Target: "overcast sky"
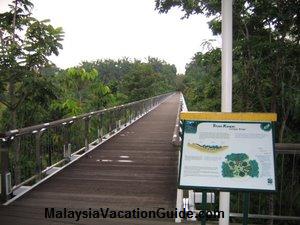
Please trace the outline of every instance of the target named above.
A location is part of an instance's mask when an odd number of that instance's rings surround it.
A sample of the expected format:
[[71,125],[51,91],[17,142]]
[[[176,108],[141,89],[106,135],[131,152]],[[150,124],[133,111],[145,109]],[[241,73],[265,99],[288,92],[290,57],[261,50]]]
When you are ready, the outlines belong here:
[[[188,63],[196,52],[202,51],[201,43],[205,40],[212,39],[217,39],[212,34],[208,27],[207,23],[208,19],[201,15],[196,15],[192,16],[188,19],[181,20],[183,13],[178,9],[173,9],[167,14],[160,14],[154,10],[155,4],[155,0],[72,0],[32,0],[35,6],[33,12],[33,16],[39,19],[50,19],[52,25],[64,27],[65,37],[63,44],[63,48],[58,57],[51,57],[52,61],[59,67],[64,68],[77,65],[83,60],[92,60],[109,58],[116,59],[124,57],[136,58],[143,60],[149,56],[157,57],[177,66],[178,73],[184,73],[186,63]],[[7,9],[7,5],[12,1],[9,0],[0,0],[0,9],[2,12]],[[222,41],[218,38],[215,44],[220,46]]]

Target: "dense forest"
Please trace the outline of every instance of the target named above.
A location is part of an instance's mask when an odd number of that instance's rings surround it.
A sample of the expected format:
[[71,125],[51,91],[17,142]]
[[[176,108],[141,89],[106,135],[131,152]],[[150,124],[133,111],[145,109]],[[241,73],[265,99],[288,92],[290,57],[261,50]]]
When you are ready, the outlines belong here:
[[[16,108],[17,118],[17,127],[22,127],[80,114],[91,111],[142,99],[164,93],[169,92],[174,90],[174,82],[176,74],[176,67],[158,59],[149,57],[145,63],[138,60],[123,59],[119,60],[98,60],[94,62],[82,62],[79,66],[66,69],[60,69],[54,66],[42,68],[38,76],[30,79],[38,79],[36,84],[29,87],[30,95]],[[9,110],[2,107],[2,130],[8,130],[11,118]]]
[[[62,51],[64,36],[63,28],[52,26],[49,20],[37,20],[32,14],[33,4],[28,0],[16,0],[11,3],[9,11],[0,14],[0,133],[19,128],[47,122],[138,100],[173,91],[182,91],[190,111],[221,111],[221,49],[215,46],[209,41],[204,42],[205,51],[195,53],[191,61],[187,62],[185,74],[177,74],[176,67],[159,58],[149,57],[143,61],[137,59],[125,58],[116,60],[110,59],[101,59],[93,61],[82,61],[79,65],[65,69],[58,68],[48,58],[53,55],[57,55]],[[299,12],[300,4],[298,0],[234,0],[233,10],[233,112],[275,112],[278,116],[276,127],[276,142],[293,143],[300,143],[300,78],[299,74],[300,44],[300,23]],[[210,18],[209,27],[214,35],[221,35],[221,0],[153,0],[159,13],[166,13],[174,7],[182,9],[183,14],[182,19],[186,19],[195,14],[204,14]],[[26,155],[19,157],[16,153],[21,150],[16,143],[15,160],[10,166],[16,170],[13,175],[18,182],[35,173],[34,150],[34,142],[26,140]],[[280,184],[286,195],[282,195],[283,208],[295,214],[299,211],[299,182],[290,182],[288,178]],[[286,179],[285,171],[297,170],[297,160],[289,158],[284,162],[284,154],[281,162],[277,159],[277,164],[281,163],[282,170],[277,174]],[[53,138],[54,131],[49,130],[47,140],[60,151],[57,155],[61,158],[62,140]],[[270,214],[274,214],[275,199],[278,203],[277,197],[272,197],[263,203],[263,208],[269,208]],[[81,131],[74,125],[69,133],[76,134]],[[64,137],[64,130],[55,130],[59,137]],[[285,206],[292,200],[296,202],[294,208]],[[103,119],[109,122],[113,116],[109,115]],[[20,174],[21,170],[27,170],[29,174]],[[84,127],[84,120],[78,126]],[[69,136],[78,139],[74,134]],[[22,169],[16,168],[20,164]],[[78,149],[76,144],[73,150]],[[49,152],[47,157],[51,159]],[[32,139],[38,137],[33,135]],[[239,199],[238,195],[234,199]]]
[[[289,1],[251,0],[235,0],[233,6],[233,112],[276,112],[278,116],[276,133],[278,142],[300,142],[300,79],[299,72],[300,44],[300,35],[299,1],[293,0]],[[186,75],[180,79],[182,82],[179,87],[185,95],[190,110],[209,111],[221,111],[221,49],[212,47],[211,42],[203,43],[208,50],[204,53],[200,52],[195,54],[192,61],[186,65]],[[178,7],[183,10],[183,20],[194,14],[204,14],[211,18],[209,26],[214,35],[221,34],[221,0],[194,0],[188,1],[166,0],[156,0],[156,9],[165,14],[173,7]]]
[[[53,54],[58,55],[62,48],[62,43],[64,36],[63,29],[59,27],[53,27],[48,20],[40,21],[34,18],[31,12],[33,5],[29,0],[17,0],[10,6],[11,10],[0,15],[1,44],[0,55],[0,107],[1,131],[27,126],[140,99],[175,90],[179,90],[183,92],[190,110],[207,111],[220,111],[221,81],[221,48],[215,48],[208,42],[204,43],[207,52],[198,52],[186,66],[186,73],[182,75],[176,75],[176,67],[160,59],[150,57],[145,61],[134,59],[125,58],[117,60],[107,59],[100,59],[92,62],[84,61],[76,67],[65,69],[58,68],[49,61],[48,57]],[[240,0],[234,2],[233,71],[233,111],[246,112],[276,112],[278,116],[277,131],[277,142],[299,142],[300,113],[299,44],[299,16],[297,10],[299,5],[297,1]],[[156,10],[162,13],[166,13],[173,7],[180,7],[183,12],[183,19],[187,19],[190,15],[202,13],[210,17],[209,27],[216,36],[221,33],[221,1],[217,0],[167,1],[156,0]]]
[[54,120],[128,102],[146,98],[174,90],[176,67],[156,58],[149,57],[144,62],[134,59],[124,58],[119,60],[103,59],[91,62],[84,61],[78,66],[66,69],[59,69],[48,60],[48,56],[59,54],[64,36],[62,28],[56,28],[51,25],[48,20],[40,21],[32,17],[31,12],[33,5],[30,1],[24,0],[14,1],[9,12],[0,14],[1,45],[0,60],[0,111],[1,131],[23,127]]

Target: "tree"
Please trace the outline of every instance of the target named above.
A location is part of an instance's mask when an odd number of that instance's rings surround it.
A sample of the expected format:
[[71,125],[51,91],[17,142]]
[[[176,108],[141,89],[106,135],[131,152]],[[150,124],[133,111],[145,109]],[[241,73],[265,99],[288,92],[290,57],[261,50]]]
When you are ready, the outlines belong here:
[[17,128],[17,117],[16,112],[18,108],[24,101],[27,97],[35,91],[31,86],[32,80],[37,81],[40,76],[40,69],[50,63],[47,57],[53,54],[58,55],[58,52],[62,47],[61,43],[62,39],[62,28],[55,28],[49,24],[48,25],[49,20],[39,21],[31,16],[31,9],[33,8],[33,4],[28,0],[15,0],[10,7],[11,11],[0,14],[0,38],[1,42],[0,57],[0,71],[1,75],[0,82],[0,91],[1,89],[0,99],[1,103],[5,105],[9,111],[12,117],[11,123],[8,128],[13,129]]
[[184,92],[188,100],[187,103],[190,110],[211,111],[220,111],[221,105],[221,67],[220,63],[221,57],[221,53],[220,49],[214,49],[204,54],[202,53],[197,53],[194,57],[191,63],[187,64],[186,69],[185,87]]
[[177,71],[175,65],[172,65],[167,63],[163,60],[157,59],[159,58],[148,57],[147,64],[149,64],[153,69],[153,71],[159,75],[155,82],[157,83],[156,88],[156,94],[164,93],[169,91],[173,91],[175,86],[176,80],[176,73]]
[[[133,99],[139,99],[145,96],[151,97],[150,96],[159,94],[174,90],[176,77],[176,66],[169,64],[164,61],[157,58],[148,57],[146,63],[136,59],[132,60],[125,58],[117,60],[108,59],[102,60],[98,60],[91,62],[84,61],[80,66],[86,70],[90,70],[91,68],[95,68],[101,76],[96,77],[95,82],[102,82],[110,87],[111,91],[114,96],[114,103],[122,103],[127,102]],[[130,82],[131,86],[135,81],[134,91],[141,92],[141,96],[132,93],[128,86]],[[149,79],[153,81],[149,85],[151,86],[144,87],[145,83],[147,83]]]
[[156,10],[157,10],[161,13],[167,13],[170,9],[174,7],[178,7],[181,8],[185,15],[181,18],[187,18],[191,15],[196,14],[204,14],[208,16],[214,15],[220,12],[221,10],[221,1],[219,0],[155,0],[156,4]]
[[155,90],[154,86],[156,77],[158,77],[158,74],[154,72],[151,66],[146,64],[138,63],[140,62],[135,62],[135,65],[133,69],[126,75],[125,75],[123,84],[124,88],[124,92],[128,97],[128,101],[134,101],[142,99],[147,98],[154,95],[155,91]]
[[[110,88],[106,85],[99,79],[99,75],[97,70],[88,65],[93,65],[86,62],[77,67],[73,67],[66,70],[62,70],[52,77],[52,81],[59,90],[60,95],[58,99],[52,102],[52,108],[58,112],[60,112],[61,117],[78,115],[78,114],[94,110],[98,110],[106,106],[112,102],[113,98]],[[84,69],[83,67],[87,68],[88,70]]]
[[[276,112],[278,116],[279,125],[276,133],[279,134],[277,138],[279,142],[295,140],[299,142],[300,138],[299,131],[299,120],[296,113],[299,112],[300,85],[299,72],[299,57],[300,53],[299,36],[299,1],[295,0],[288,1],[284,0],[279,1],[259,0],[238,0],[234,1],[233,10],[233,68],[234,72],[233,79],[233,107],[234,111],[249,111]],[[213,17],[209,23],[209,26],[214,34],[221,34],[221,0],[156,0],[156,9],[162,13],[166,13],[173,7],[180,7],[184,13],[183,18],[187,18],[191,15],[200,13]]]
[[[299,16],[299,0],[281,0],[277,1],[261,0],[235,0],[233,8],[233,111],[242,111],[276,112],[278,117],[276,142],[300,142],[300,121],[299,117],[300,107],[300,97],[299,58],[300,54],[299,35],[299,29],[300,25]],[[180,7],[184,13],[183,18],[187,18],[191,15],[200,13],[213,17],[209,23],[210,28],[214,34],[221,34],[221,0],[156,0],[156,9],[162,13],[166,13],[173,7]],[[207,100],[215,98],[220,99],[218,92],[212,93],[212,86],[209,82],[214,80],[213,71],[211,67],[206,76],[200,75],[203,65],[201,61],[191,62],[188,66],[187,74],[190,73],[189,77],[194,77],[185,79],[186,86],[185,92],[189,102],[198,109],[202,107]],[[200,79],[199,84],[206,82],[199,90],[195,91],[193,84],[188,82],[190,78],[194,80]],[[272,195],[269,199],[269,206],[270,214],[273,214],[275,209]],[[214,96],[203,96],[204,89],[208,89]],[[213,50],[200,57],[205,61],[213,51]],[[212,112],[214,109],[214,105],[205,104]],[[192,69],[194,63],[198,67],[197,71]]]
[[68,71],[68,75],[71,79],[70,78],[71,84],[71,86],[74,86],[75,90],[74,94],[75,94],[77,99],[78,99],[80,104],[82,104],[83,96],[83,95],[86,90],[90,86],[92,81],[94,81],[98,74],[97,70],[93,69],[90,71],[89,72],[87,71],[83,68],[69,68]]
[[[0,75],[0,102],[5,105],[11,117],[8,126],[9,130],[18,128],[17,111],[25,100],[36,92],[35,86],[39,81],[45,81],[41,78],[40,69],[50,63],[47,57],[53,54],[58,55],[59,51],[62,47],[61,43],[63,36],[62,28],[55,28],[49,24],[48,20],[39,21],[31,16],[31,11],[34,5],[28,0],[16,0],[10,5],[10,11],[6,12],[0,14]],[[19,153],[19,147],[15,145],[15,181],[20,182],[20,172],[18,167]]]

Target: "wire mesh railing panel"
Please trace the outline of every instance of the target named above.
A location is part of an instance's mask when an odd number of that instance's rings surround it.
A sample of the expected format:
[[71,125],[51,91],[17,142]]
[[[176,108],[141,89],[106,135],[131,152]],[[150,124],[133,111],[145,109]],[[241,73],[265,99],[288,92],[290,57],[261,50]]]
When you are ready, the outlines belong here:
[[[32,134],[29,134],[22,136],[15,139],[13,144],[11,146],[12,150],[10,156],[10,158],[12,158],[10,166],[11,166],[10,171],[12,171],[13,178],[12,180],[14,185],[25,180],[25,179],[34,175],[35,173],[36,166],[36,162],[35,147],[36,149],[35,136]],[[19,156],[15,153],[15,149],[19,149]]]
[[46,130],[45,130],[41,136],[41,147],[43,159],[42,162],[42,169],[44,169],[49,166],[59,161],[63,158],[64,138],[64,128],[65,127],[62,126],[58,127],[53,127]]
[[83,119],[79,119],[81,120],[77,120],[71,124],[68,125],[66,129],[68,133],[68,143],[70,143],[71,147],[71,154],[79,149],[86,147],[85,146],[85,140],[83,135],[84,133],[85,127],[85,123]]
[[[47,175],[47,171],[58,165],[62,165],[71,160],[71,155],[79,152],[88,150],[91,142],[102,139],[104,135],[120,129],[122,125],[132,121],[134,117],[140,116],[156,104],[158,104],[173,93],[166,94],[110,108],[88,113],[81,115],[33,126],[10,131],[0,134],[1,174],[5,179],[0,179],[3,182],[1,195],[1,199],[5,201],[11,193],[5,189],[7,185],[12,185],[11,192],[22,185],[31,184]],[[8,179],[5,177],[11,177],[11,181]]]
[[[266,220],[272,221],[273,224],[298,224],[300,219],[299,215],[300,209],[300,174],[299,170],[300,164],[300,151],[291,153],[282,151],[276,154],[276,169],[277,191],[273,193],[253,192],[250,193],[250,197],[249,214],[255,215],[251,222],[260,224],[266,222]],[[231,212],[242,214],[243,212],[243,204],[242,193],[238,192],[231,192]],[[235,217],[234,222],[241,222],[241,219],[236,219]]]

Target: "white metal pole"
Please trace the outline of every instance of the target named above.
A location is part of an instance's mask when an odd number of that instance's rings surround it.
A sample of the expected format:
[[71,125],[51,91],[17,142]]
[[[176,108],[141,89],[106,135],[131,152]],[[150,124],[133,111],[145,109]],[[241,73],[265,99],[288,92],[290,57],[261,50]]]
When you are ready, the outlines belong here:
[[[222,97],[221,108],[222,112],[232,112],[232,10],[233,0],[222,0]],[[230,201],[230,192],[220,192],[219,205],[219,210],[224,212],[224,218],[220,218],[219,225],[229,225]]]

